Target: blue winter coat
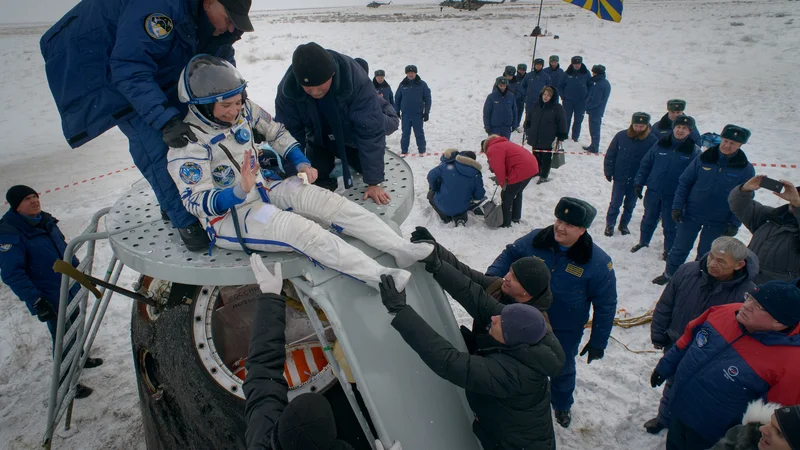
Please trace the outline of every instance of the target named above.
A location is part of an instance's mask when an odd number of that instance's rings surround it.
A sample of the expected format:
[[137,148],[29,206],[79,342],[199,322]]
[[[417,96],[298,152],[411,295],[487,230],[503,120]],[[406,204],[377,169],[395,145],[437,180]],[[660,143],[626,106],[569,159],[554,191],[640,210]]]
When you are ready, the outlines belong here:
[[672,208],[674,210],[682,210],[687,217],[703,223],[741,225],[741,221],[731,212],[727,199],[732,189],[738,185],[744,183],[755,176],[755,169],[748,160],[744,152],[740,149],[730,157],[723,155],[719,150],[719,146],[714,146],[704,152],[690,164],[680,177]]
[[570,65],[559,82],[558,91],[566,101],[581,101],[587,99],[589,90],[592,85],[592,78],[590,73],[584,64],[581,64],[581,68],[577,71]]
[[[672,134],[672,122],[669,117],[667,112],[660,120],[652,124],[651,131],[659,139],[667,136]],[[698,146],[701,141],[701,136],[699,132],[696,123],[689,136]]]
[[589,91],[586,109],[587,114],[594,116],[603,116],[611,90],[611,86],[606,78],[606,74],[599,74],[591,77],[592,85],[589,90]]
[[82,0],[42,36],[40,43],[49,85],[62,119],[62,128],[69,145],[75,148],[91,140],[134,114],[138,114],[155,129],[160,129],[172,117],[185,115],[187,110],[177,99],[177,83],[181,72],[194,55],[204,53],[220,56],[233,63],[234,51],[232,44],[242,36],[239,30],[213,37],[214,30],[203,9],[201,0]]
[[487,270],[487,276],[506,276],[512,263],[520,258],[534,256],[541,258],[551,270],[551,288],[553,295],[553,302],[548,312],[552,328],[557,331],[572,332],[581,332],[589,317],[590,305],[594,310],[592,330],[589,345],[595,348],[602,349],[606,348],[616,312],[617,299],[616,280],[611,258],[593,242],[587,231],[567,252],[562,252],[554,237],[553,225],[546,228],[534,230],[506,247]]
[[636,138],[632,126],[629,129],[618,132],[612,140],[604,158],[604,174],[606,177],[611,176],[615,181],[627,184],[632,184],[640,166],[642,160],[657,141],[656,137],[648,131],[647,135],[642,139]]
[[517,108],[516,99],[513,93],[507,88],[505,92],[501,92],[497,86],[495,85],[491,94],[488,95],[485,101],[483,111],[483,118],[484,128],[488,134],[492,128],[506,127],[510,128],[514,126],[517,118]]
[[395,94],[395,109],[403,115],[409,114],[412,115],[421,115],[430,113],[431,105],[431,92],[426,82],[417,75],[413,81],[409,80],[407,77],[402,80]]
[[[336,68],[331,87],[328,95],[333,95],[340,112],[341,132],[333,131],[329,123],[324,125],[335,137],[333,144],[334,148],[329,148],[342,162],[343,177],[347,188],[352,186],[347,158],[344,146],[357,148],[363,171],[363,179],[365,183],[373,185],[384,181],[384,161],[386,128],[384,116],[378,97],[368,76],[361,66],[351,58],[331,50],[326,50],[333,56]],[[276,121],[281,122],[304,150],[309,145],[324,148],[328,137],[323,138],[323,124],[314,98],[306,94],[296,79],[290,65],[278,87],[275,103],[276,107]]]
[[427,178],[430,190],[435,192],[434,203],[441,212],[448,216],[455,216],[468,211],[472,200],[481,200],[486,194],[483,183],[480,163],[465,156],[460,156],[455,149],[448,149],[444,153],[438,166],[429,171]]
[[800,324],[787,333],[777,332],[762,332],[748,333],[736,318],[742,303],[736,303],[711,308],[689,324],[684,334],[658,364],[656,370],[665,378],[673,378],[669,407],[673,421],[677,419],[689,426],[709,442],[717,442],[731,426],[740,423],[748,404],[755,399],[764,398],[768,401],[788,405],[800,404],[800,332]]
[[549,65],[542,70],[550,77],[550,85],[558,89],[564,76],[564,70],[558,65],[554,71]]
[[538,101],[539,95],[544,87],[552,84],[550,76],[543,70],[538,73],[534,71],[527,73],[520,86],[522,92],[518,95],[524,95],[526,111],[533,107]]
[[376,79],[374,78],[371,80],[376,91],[380,93],[387,102],[388,102],[394,107],[395,102],[394,101],[394,95],[392,89],[388,83],[385,79],[382,83],[378,83]]
[[[0,221],[0,275],[4,283],[9,286],[16,296],[24,302],[32,315],[36,315],[34,304],[37,299],[41,298],[51,304],[56,312],[58,309],[62,275],[53,271],[54,262],[63,258],[67,243],[63,234],[57,226],[58,220],[46,212],[41,212],[41,222],[36,226],[30,225],[20,213],[9,210]],[[73,257],[73,266],[78,266],[78,259]]]
[[720,283],[708,274],[708,253],[699,260],[685,263],[679,267],[664,290],[655,308],[651,325],[651,339],[654,344],[674,344],[683,334],[687,325],[712,306],[743,302],[744,294],[755,292],[756,288],[754,281],[759,271],[759,260],[753,252],[749,251],[745,267],[734,274],[734,278]]
[[666,197],[674,195],[678,185],[678,179],[691,162],[701,153],[690,137],[681,142],[674,139],[671,134],[656,143],[646,154],[642,161],[634,181],[635,186],[646,185],[648,189]]

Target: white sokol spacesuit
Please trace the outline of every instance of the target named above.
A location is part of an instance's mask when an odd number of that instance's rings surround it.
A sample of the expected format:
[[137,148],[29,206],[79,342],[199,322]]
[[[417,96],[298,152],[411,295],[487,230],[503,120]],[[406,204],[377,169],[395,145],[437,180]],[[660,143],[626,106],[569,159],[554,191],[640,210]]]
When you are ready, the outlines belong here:
[[[430,254],[433,249],[430,244],[412,244],[396,234],[394,230],[372,213],[339,195],[317,186],[306,184],[297,176],[283,177],[283,162],[292,165],[299,170],[310,164],[295,140],[285,128],[257,105],[246,99],[235,123],[225,123],[213,117],[214,103],[244,93],[245,82],[233,66],[219,58],[200,54],[192,60],[182,74],[179,83],[179,95],[182,101],[190,103],[189,112],[184,120],[195,135],[186,147],[170,149],[168,153],[168,169],[181,194],[184,207],[203,222],[213,245],[223,248],[241,250],[243,246],[258,251],[297,251],[325,266],[346,274],[376,287],[382,274],[393,275],[399,289],[405,288],[411,274],[403,269],[386,268],[317,223],[322,223],[339,233],[357,237],[372,247],[391,254],[399,267],[406,267]],[[240,182],[242,178],[240,166],[248,149],[262,161],[261,168],[256,175],[256,185],[246,194]],[[274,150],[260,149],[254,142],[255,133],[262,135]]]

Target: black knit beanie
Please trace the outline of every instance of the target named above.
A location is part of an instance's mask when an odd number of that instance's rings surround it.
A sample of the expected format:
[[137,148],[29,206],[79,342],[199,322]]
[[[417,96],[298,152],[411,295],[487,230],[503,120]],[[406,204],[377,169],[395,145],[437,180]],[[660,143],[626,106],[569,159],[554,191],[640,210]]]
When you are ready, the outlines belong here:
[[35,190],[28,186],[22,185],[15,185],[8,190],[6,194],[6,201],[9,203],[11,210],[16,211],[22,201],[29,195],[34,194],[38,194]]
[[335,421],[332,409],[327,399],[323,395],[312,393],[306,393],[298,396],[289,403],[280,417],[277,426],[277,439],[282,450],[328,450],[335,444],[337,433]]
[[336,70],[336,65],[332,55],[319,45],[312,42],[297,47],[293,54],[292,61],[292,70],[298,82],[304,86],[318,86],[329,80],[334,74]]
[[511,266],[511,269],[524,290],[535,299],[549,295],[552,299],[552,294],[550,294],[550,270],[542,259],[535,257],[525,257],[515,261]]

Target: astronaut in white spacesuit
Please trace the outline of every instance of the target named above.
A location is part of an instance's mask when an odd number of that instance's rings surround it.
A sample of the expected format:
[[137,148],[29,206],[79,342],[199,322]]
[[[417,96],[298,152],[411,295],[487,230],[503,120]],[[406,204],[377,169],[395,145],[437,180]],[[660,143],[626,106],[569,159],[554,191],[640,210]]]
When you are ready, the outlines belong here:
[[[290,133],[257,105],[246,98],[246,83],[235,67],[218,57],[200,54],[192,59],[184,70],[179,81],[179,99],[189,105],[189,112],[184,120],[194,133],[186,147],[169,149],[168,169],[179,190],[184,206],[204,224],[213,245],[227,249],[267,251],[297,251],[325,266],[377,287],[381,274],[393,275],[401,290],[411,277],[407,270],[384,267],[333,233],[322,228],[317,222],[329,225],[334,232],[357,237],[372,247],[391,254],[399,267],[404,268],[429,255],[434,248],[429,244],[413,244],[397,235],[394,230],[372,213],[339,195],[313,185],[317,174]],[[294,168],[309,184],[296,175],[288,176],[283,164]],[[256,141],[266,141],[273,150],[256,146]]]

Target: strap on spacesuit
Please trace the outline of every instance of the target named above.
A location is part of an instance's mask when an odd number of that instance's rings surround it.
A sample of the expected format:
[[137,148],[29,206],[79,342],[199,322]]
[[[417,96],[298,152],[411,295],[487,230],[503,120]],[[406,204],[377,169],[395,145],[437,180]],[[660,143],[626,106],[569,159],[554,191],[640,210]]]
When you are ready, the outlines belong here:
[[233,224],[236,236],[237,241],[242,248],[243,251],[248,255],[253,254],[253,251],[248,248],[245,244],[244,240],[242,236],[240,227],[238,214],[235,207],[230,209],[230,210],[233,221]]

